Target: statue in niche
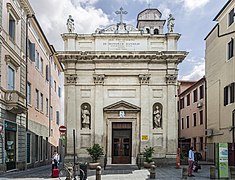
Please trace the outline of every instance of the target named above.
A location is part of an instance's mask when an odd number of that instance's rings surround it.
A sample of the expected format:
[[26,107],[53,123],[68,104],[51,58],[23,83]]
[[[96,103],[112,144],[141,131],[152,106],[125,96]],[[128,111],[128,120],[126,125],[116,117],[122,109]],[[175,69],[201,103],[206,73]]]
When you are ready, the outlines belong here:
[[81,112],[82,122],[82,128],[90,128],[90,110],[87,104],[85,104],[82,108]]
[[69,17],[67,20],[67,25],[66,23],[68,31],[69,33],[73,33],[75,28],[74,27],[74,20],[70,14]]
[[157,104],[155,107],[154,111],[153,112],[153,126],[154,130],[156,128],[161,128],[162,126],[162,107],[161,109],[160,105]]
[[168,18],[167,24],[168,32],[173,32],[174,30],[174,21],[175,19],[172,15],[171,13]]

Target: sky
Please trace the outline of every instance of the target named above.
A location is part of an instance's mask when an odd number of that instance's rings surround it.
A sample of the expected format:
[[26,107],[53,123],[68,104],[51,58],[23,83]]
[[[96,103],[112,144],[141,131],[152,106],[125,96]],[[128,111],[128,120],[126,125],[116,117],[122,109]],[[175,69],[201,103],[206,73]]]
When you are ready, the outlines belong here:
[[[75,33],[94,33],[97,28],[102,27],[119,22],[119,16],[114,13],[122,7],[128,14],[123,17],[123,22],[136,26],[137,21],[136,21],[138,13],[147,8],[157,8],[162,14],[162,19],[167,19],[170,13],[175,19],[175,23],[174,32],[182,34],[178,45],[178,50],[188,51],[189,53],[185,60],[179,65],[179,80],[199,80],[205,73],[205,43],[204,39],[206,36],[216,24],[213,20],[214,18],[222,8],[226,4],[227,0],[48,0],[29,0],[29,1],[42,28],[50,44],[54,46],[56,50],[63,50],[63,42],[60,34],[67,32],[66,22],[70,14],[75,21]],[[164,32],[168,32],[166,26]]]

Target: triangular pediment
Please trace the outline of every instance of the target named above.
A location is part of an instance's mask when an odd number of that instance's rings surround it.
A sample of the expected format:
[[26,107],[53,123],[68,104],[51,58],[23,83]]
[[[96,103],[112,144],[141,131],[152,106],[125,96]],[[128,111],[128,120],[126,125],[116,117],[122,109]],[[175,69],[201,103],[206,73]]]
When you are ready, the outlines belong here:
[[120,110],[125,111],[140,111],[140,107],[137,106],[122,100],[120,101],[105,107],[104,110],[105,111],[122,111]]

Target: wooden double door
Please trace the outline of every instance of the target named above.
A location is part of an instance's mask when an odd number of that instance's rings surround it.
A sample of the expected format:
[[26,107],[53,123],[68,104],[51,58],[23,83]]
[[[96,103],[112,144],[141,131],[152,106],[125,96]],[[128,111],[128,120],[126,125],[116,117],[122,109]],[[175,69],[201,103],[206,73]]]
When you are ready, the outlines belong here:
[[132,132],[132,128],[131,130],[132,124],[130,123],[113,123],[112,134],[112,163],[115,164],[130,164],[131,162],[132,143],[132,138],[131,136]]

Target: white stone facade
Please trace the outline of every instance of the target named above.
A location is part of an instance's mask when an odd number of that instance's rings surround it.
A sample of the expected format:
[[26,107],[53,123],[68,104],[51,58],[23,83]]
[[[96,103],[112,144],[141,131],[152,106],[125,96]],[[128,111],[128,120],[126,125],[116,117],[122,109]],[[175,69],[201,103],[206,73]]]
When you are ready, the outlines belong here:
[[[86,149],[95,143],[97,143],[103,146],[108,159],[108,164],[112,164],[113,160],[113,130],[114,124],[123,122],[131,124],[131,158],[130,163],[135,165],[137,154],[143,151],[146,146],[153,146],[155,150],[154,158],[174,158],[176,154],[178,134],[176,99],[178,64],[186,57],[187,52],[177,50],[177,42],[180,36],[178,33],[161,33],[153,34],[143,31],[144,27],[138,28],[122,23],[118,23],[102,30],[98,29],[96,33],[86,35],[74,33],[65,33],[62,35],[64,42],[64,52],[58,52],[58,57],[64,65],[65,71],[65,124],[67,127],[67,154],[73,154],[72,130],[76,129],[76,153],[80,156],[88,156]],[[161,121],[159,126],[154,125],[154,111],[157,104],[160,108],[160,113]],[[160,19],[161,14],[158,10],[156,15],[147,17],[160,17],[147,21],[149,27],[153,23],[166,22]],[[83,123],[83,110],[86,104],[86,108],[89,112],[88,114],[90,125],[85,127]],[[156,10],[147,10],[140,13],[156,13]],[[138,17],[142,17],[141,21],[143,21],[143,16],[139,15]],[[158,27],[160,29],[160,33],[162,27]]]

